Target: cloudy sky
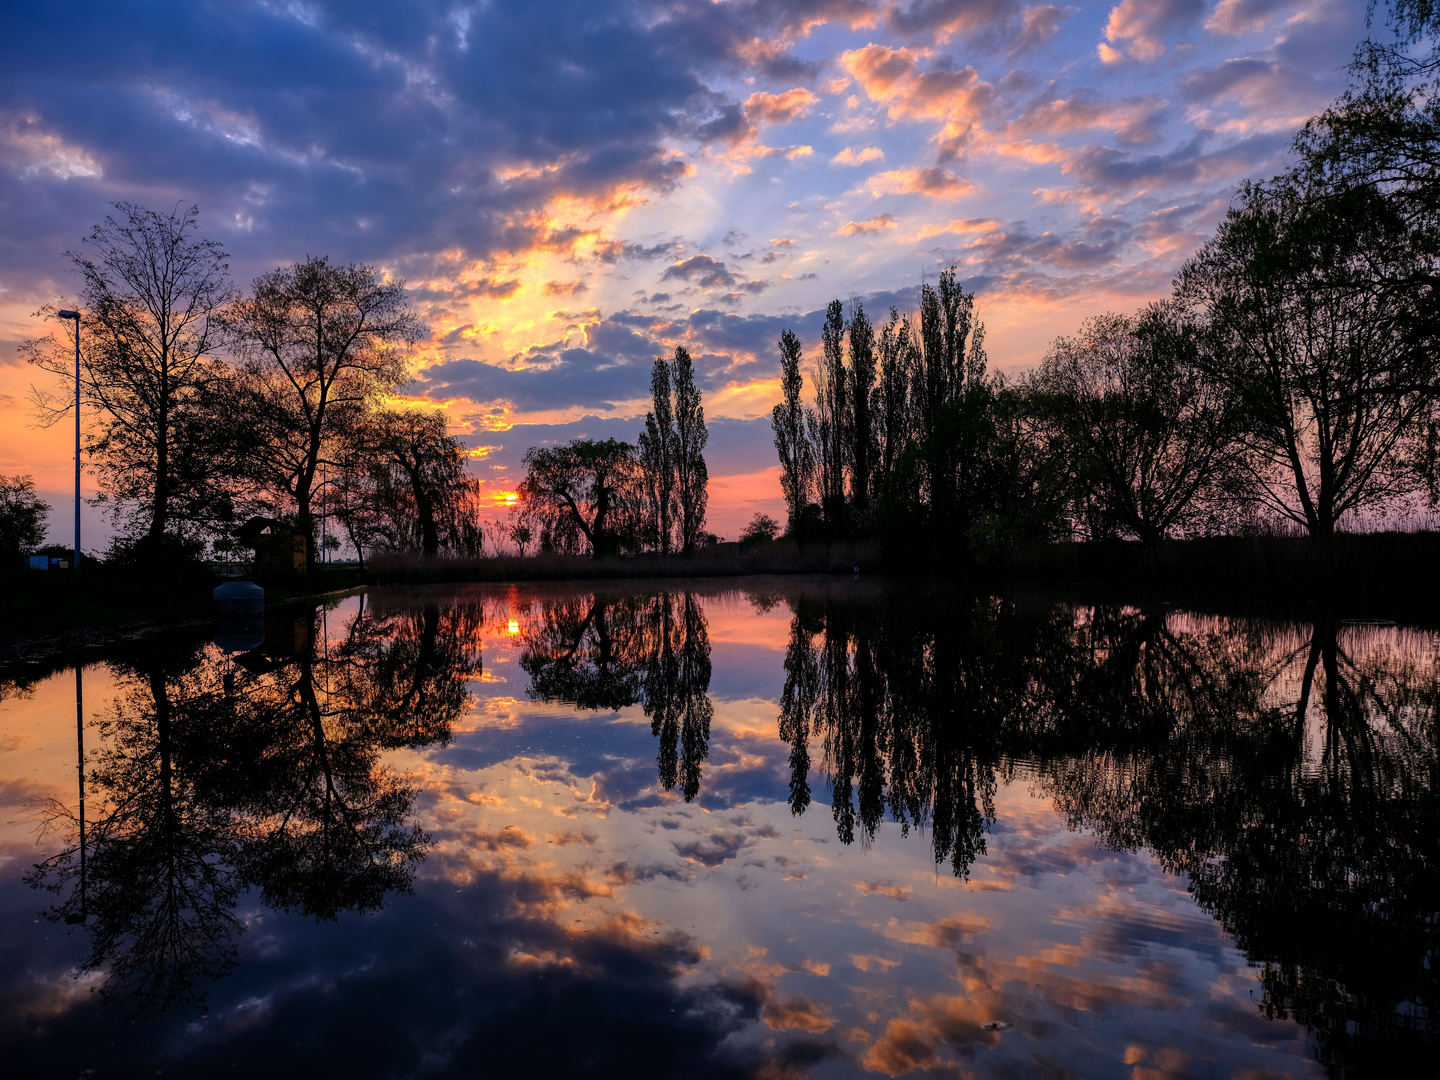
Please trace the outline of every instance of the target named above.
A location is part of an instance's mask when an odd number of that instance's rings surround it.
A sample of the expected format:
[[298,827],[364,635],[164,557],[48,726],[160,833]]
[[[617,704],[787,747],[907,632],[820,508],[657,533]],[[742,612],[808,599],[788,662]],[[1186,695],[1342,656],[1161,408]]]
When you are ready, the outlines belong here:
[[416,353],[410,395],[445,409],[495,499],[502,504],[527,446],[581,435],[635,437],[653,357],[683,343],[696,359],[711,427],[711,528],[733,536],[754,511],[781,508],[766,416],[778,395],[776,338],[788,326],[813,350],[825,302],[860,297],[872,311],[913,308],[918,284],[952,263],[976,294],[993,366],[1011,373],[1035,364],[1051,338],[1093,313],[1132,309],[1165,292],[1178,265],[1217,225],[1239,180],[1276,173],[1295,127],[1339,94],[1352,50],[1365,33],[1363,0],[1155,0],[1025,6],[1016,0],[667,0],[450,3],[166,1],[18,5],[7,10],[0,60],[0,473],[32,473],[45,491],[64,492],[70,468],[66,433],[34,429],[20,341],[47,330],[30,313],[74,290],[63,256],[117,199],[159,209],[198,203],[203,233],[227,246],[237,282],[311,253],[374,264],[406,280],[433,333]]

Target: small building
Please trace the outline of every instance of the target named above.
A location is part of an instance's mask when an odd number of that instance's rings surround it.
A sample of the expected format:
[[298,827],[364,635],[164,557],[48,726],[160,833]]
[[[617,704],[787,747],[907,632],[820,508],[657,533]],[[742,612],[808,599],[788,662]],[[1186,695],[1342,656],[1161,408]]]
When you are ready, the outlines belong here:
[[253,516],[234,533],[240,543],[255,550],[253,570],[256,577],[285,577],[305,573],[307,566],[307,537],[293,526],[279,520]]

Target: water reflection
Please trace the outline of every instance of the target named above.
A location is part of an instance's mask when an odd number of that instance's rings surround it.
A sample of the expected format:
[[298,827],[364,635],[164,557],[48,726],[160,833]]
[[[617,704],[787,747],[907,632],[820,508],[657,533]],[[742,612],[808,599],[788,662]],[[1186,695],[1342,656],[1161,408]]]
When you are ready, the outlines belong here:
[[[118,684],[87,740],[82,844],[78,806],[51,805],[52,824],[72,836],[29,879],[54,895],[47,916],[87,936],[84,965],[107,997],[140,1012],[203,1008],[206,988],[236,969],[247,929],[271,910],[330,925],[349,912],[390,915],[344,926],[361,953],[385,958],[372,982],[353,981],[330,1005],[339,1032],[357,1008],[391,1036],[387,1071],[416,1072],[414,1047],[461,1046],[436,1069],[627,1073],[649,1046],[670,1045],[692,1075],[804,1075],[807,1068],[1032,1074],[1114,1049],[1112,1074],[1179,1060],[1180,1049],[1126,1034],[1127,1024],[1160,1018],[1195,1040],[1300,1067],[1274,1048],[1303,1024],[1315,1058],[1335,1077],[1416,1072],[1434,1051],[1440,916],[1440,648],[1434,635],[1390,627],[1212,618],[1155,608],[1030,602],[894,587],[812,584],[753,592],[541,588],[365,597],[344,618],[318,610],[270,622],[263,647],[230,659],[203,645],[132,650],[109,661]],[[724,675],[740,654],[768,673],[737,697]],[[1239,1071],[1240,1059],[1195,1052],[1192,1073]],[[1026,842],[1063,822],[1081,835],[1069,849]],[[744,619],[773,611],[777,629],[760,650]],[[922,948],[943,953],[934,979],[913,958]],[[293,1001],[316,960],[286,971]],[[584,1046],[553,1039],[553,1031],[585,1032]],[[308,1021],[276,1012],[288,1035]]]
[[802,815],[810,802],[810,743],[818,740],[840,840],[873,839],[886,813],[903,829],[929,825],[934,859],[962,877],[984,851],[997,780],[1030,766],[1072,827],[1094,831],[1115,851],[1151,850],[1171,872],[1186,874],[1191,893],[1259,967],[1264,1016],[1299,1020],[1313,1033],[1318,1058],[1338,1076],[1418,1063],[1435,1040],[1440,937],[1440,657],[1425,637],[1318,623],[1308,626],[1226,623],[1129,608],[1023,607],[986,599],[945,609],[923,598],[891,596],[858,603],[851,597],[816,591],[795,603],[778,735],[791,745],[791,810]]
[[315,638],[322,611],[292,617],[267,638],[276,645],[229,660],[196,644],[187,651],[156,650],[113,662],[120,689],[98,726],[100,748],[81,787],[93,805],[89,822],[82,826],[81,809],[52,803],[49,824],[71,833],[69,846],[37,865],[28,880],[57,898],[45,915],[52,921],[83,924],[90,941],[83,971],[105,972],[101,995],[144,1012],[203,1007],[205,985],[231,972],[243,926],[234,909],[243,891],[256,888],[266,906],[331,921],[344,911],[376,911],[393,893],[406,892],[430,841],[410,819],[416,789],[381,760],[386,749],[444,743],[469,700],[464,681],[480,670],[473,637],[484,616],[478,604],[378,612],[362,610],[338,641]]
[[706,618],[699,598],[692,592],[662,592],[647,596],[596,594],[585,599],[569,598],[541,603],[538,620],[525,637],[521,665],[530,678],[530,695],[536,700],[565,702],[587,710],[618,710],[641,702],[658,742],[658,778],[666,791],[679,787],[686,802],[692,801],[700,790],[702,763],[708,756],[713,704],[708,694],[712,671]]

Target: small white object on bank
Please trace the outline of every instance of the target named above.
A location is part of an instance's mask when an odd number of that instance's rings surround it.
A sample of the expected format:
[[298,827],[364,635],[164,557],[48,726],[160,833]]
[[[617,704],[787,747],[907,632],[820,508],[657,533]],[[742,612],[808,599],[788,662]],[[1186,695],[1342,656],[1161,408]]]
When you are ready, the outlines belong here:
[[227,582],[214,589],[213,596],[219,613],[226,616],[247,615],[259,615],[264,613],[264,591],[262,587],[249,582]]

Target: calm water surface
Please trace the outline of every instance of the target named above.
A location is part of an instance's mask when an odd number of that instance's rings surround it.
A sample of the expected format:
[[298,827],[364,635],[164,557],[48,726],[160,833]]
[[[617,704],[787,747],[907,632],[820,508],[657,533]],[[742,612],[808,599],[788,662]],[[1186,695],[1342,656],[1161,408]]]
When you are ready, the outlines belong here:
[[260,648],[231,653],[194,634],[124,647],[82,670],[12,670],[0,680],[0,1050],[6,1075],[646,1076],[1227,1077],[1410,1075],[1434,1068],[1440,900],[1440,637],[1394,626],[1228,620],[1170,610],[1021,602],[865,582],[793,585],[758,580],[740,584],[606,588],[531,586],[371,592],[324,609],[271,613]]

